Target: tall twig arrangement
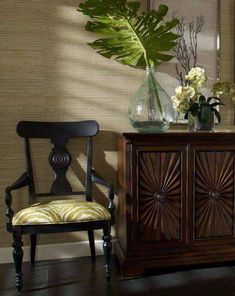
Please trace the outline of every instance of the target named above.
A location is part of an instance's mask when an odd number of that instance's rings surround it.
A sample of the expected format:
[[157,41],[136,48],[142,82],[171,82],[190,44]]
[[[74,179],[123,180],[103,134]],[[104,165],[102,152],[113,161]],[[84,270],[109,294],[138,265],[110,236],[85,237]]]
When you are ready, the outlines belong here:
[[[185,84],[184,76],[189,73],[190,69],[196,67],[198,62],[198,52],[197,54],[198,46],[198,34],[202,31],[205,21],[204,17],[201,15],[196,18],[196,22],[192,21],[186,24],[185,18],[182,16],[178,25],[174,29],[175,33],[181,36],[178,40],[178,44],[172,51],[173,54],[179,63],[180,64],[175,64],[175,68],[178,80],[183,87]],[[189,42],[186,41],[186,30],[188,27],[188,34]]]

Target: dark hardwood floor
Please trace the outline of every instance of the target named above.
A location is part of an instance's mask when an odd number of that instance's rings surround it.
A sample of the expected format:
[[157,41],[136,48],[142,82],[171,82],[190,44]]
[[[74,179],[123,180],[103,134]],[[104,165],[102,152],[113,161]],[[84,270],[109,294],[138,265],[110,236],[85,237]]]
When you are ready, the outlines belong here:
[[[50,295],[63,296],[104,296],[108,295],[121,296],[141,295],[162,296],[235,296],[235,265],[230,264],[219,266],[194,267],[181,269],[171,269],[152,272],[141,278],[123,278],[120,273],[115,258],[113,258],[113,277],[110,283],[107,283],[104,277],[103,266],[103,257],[97,257],[96,263],[92,265],[89,257],[70,259],[58,261],[43,261],[36,263],[35,268],[31,268],[28,262],[23,264],[24,280],[24,287],[21,295],[44,296]],[[0,296],[6,296],[17,295],[15,287],[15,273],[13,264],[0,265]]]

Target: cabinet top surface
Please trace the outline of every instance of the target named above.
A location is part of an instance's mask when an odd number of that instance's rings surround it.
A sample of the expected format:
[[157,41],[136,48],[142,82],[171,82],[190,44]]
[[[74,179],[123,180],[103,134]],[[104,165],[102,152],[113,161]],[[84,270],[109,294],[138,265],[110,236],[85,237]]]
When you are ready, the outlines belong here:
[[119,136],[124,139],[123,140],[134,143],[143,142],[151,142],[158,141],[156,142],[162,141],[166,143],[177,144],[181,142],[188,142],[186,143],[195,142],[207,143],[209,144],[213,142],[218,145],[229,144],[235,144],[235,130],[223,129],[219,129],[213,132],[189,132],[185,130],[169,130],[163,133],[150,134],[144,133],[132,132],[134,133],[127,132],[129,133],[123,133]]

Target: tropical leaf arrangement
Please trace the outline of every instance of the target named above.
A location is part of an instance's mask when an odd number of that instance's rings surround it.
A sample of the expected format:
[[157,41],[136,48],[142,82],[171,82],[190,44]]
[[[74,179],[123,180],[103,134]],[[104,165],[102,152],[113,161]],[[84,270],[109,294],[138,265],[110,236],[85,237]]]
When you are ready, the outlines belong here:
[[156,66],[163,62],[170,61],[173,57],[169,52],[174,48],[177,43],[178,35],[172,32],[172,29],[179,23],[178,19],[173,19],[164,23],[164,19],[168,11],[167,5],[160,5],[158,10],[153,10],[149,12],[140,12],[141,3],[138,1],[116,0],[84,0],[79,6],[78,10],[92,19],[86,23],[86,30],[92,32],[102,35],[102,38],[88,44],[93,48],[101,55],[107,58],[114,58],[117,62],[134,67],[145,68],[148,66]]

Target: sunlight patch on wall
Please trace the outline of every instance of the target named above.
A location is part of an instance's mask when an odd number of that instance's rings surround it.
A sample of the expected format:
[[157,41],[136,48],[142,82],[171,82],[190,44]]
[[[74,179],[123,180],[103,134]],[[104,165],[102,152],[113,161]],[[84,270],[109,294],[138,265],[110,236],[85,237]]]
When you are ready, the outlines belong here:
[[[60,98],[58,108],[64,110],[64,114],[71,118],[87,119],[91,118],[95,119],[101,124],[102,128],[115,130],[129,129],[127,117],[127,113],[129,101],[133,93],[137,90],[145,75],[144,71],[133,69],[127,66],[121,65],[115,61],[106,59],[95,52],[87,43],[95,40],[97,36],[86,31],[85,26],[88,19],[79,12],[73,7],[56,6],[58,21],[53,29],[58,42],[55,44],[57,56],[56,65],[56,71],[57,75],[55,79],[58,87],[56,91]],[[59,93],[59,92],[63,93],[63,99]]]

